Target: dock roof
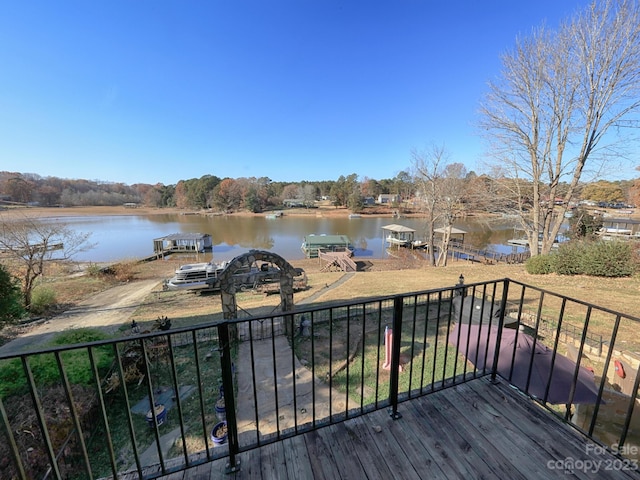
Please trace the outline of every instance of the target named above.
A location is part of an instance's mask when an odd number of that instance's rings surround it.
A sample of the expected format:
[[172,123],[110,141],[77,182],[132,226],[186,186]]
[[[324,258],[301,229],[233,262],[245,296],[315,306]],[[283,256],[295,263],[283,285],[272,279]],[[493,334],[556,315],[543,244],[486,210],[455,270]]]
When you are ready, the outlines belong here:
[[308,245],[335,245],[350,244],[351,242],[347,235],[336,235],[314,234],[310,234],[305,237],[305,243]]
[[186,233],[175,233],[160,237],[154,240],[169,240],[167,241],[176,240],[199,240],[210,236],[210,234],[200,233],[184,232]]
[[[451,229],[450,233],[453,234],[465,234],[469,232],[453,227],[451,227]],[[434,230],[434,232],[442,234],[446,232],[447,229],[444,227],[440,228],[438,228]]]
[[382,227],[383,230],[386,230],[399,233],[404,232],[415,232],[415,229],[402,225],[396,224],[391,224]]

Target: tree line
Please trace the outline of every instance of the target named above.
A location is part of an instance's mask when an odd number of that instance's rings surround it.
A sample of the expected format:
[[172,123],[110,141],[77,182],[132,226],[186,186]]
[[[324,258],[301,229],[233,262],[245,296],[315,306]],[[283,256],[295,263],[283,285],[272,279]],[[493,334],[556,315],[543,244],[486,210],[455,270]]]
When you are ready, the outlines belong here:
[[6,204],[35,205],[50,207],[57,206],[115,206],[127,203],[135,203],[151,207],[175,207],[189,209],[210,209],[226,212],[248,211],[259,212],[274,208],[280,208],[285,200],[298,200],[310,208],[319,198],[330,198],[336,206],[360,205],[364,196],[376,197],[381,194],[398,194],[406,198],[411,195],[411,175],[407,172],[401,172],[392,179],[375,180],[367,177],[360,178],[357,174],[342,176],[335,180],[288,182],[274,181],[266,177],[234,178],[223,178],[210,174],[197,178],[182,180],[173,185],[139,183],[131,185],[120,183],[51,177],[43,177],[32,173],[0,172],[0,200]]
[[[220,178],[214,175],[178,181],[175,185],[128,184],[85,180],[71,180],[25,173],[0,172],[0,203],[6,205],[73,206],[119,206],[129,202],[151,207],[174,207],[188,209],[209,209],[229,213],[241,211],[259,212],[283,207],[285,200],[295,200],[310,209],[318,199],[327,199],[337,207],[346,207],[358,213],[381,194],[396,195],[403,201],[393,207],[421,209],[419,203],[424,200],[426,190],[425,179],[428,175],[424,163],[417,160],[422,153],[413,152],[411,167],[397,174],[394,178],[378,180],[353,174],[326,181],[276,182],[266,177],[254,178]],[[505,178],[499,178],[467,172],[461,164],[440,159],[439,167],[460,169],[461,190],[469,192],[462,200],[473,211],[496,211],[495,189],[503,186],[502,198],[508,203],[510,186]],[[580,185],[578,198],[597,202],[635,204],[640,206],[640,178],[633,180],[608,181],[602,180]],[[533,191],[533,184],[521,179],[521,188]],[[558,193],[563,194],[563,186],[560,182]]]

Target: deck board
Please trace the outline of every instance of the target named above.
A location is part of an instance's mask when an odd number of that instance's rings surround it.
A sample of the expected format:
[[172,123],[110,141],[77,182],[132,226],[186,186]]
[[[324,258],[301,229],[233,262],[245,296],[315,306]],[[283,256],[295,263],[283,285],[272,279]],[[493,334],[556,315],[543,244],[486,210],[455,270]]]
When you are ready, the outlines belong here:
[[530,444],[529,440],[520,433],[512,434],[516,429],[511,420],[503,415],[492,403],[475,397],[472,389],[451,389],[446,399],[449,404],[446,408],[451,410],[451,416],[455,417],[461,428],[468,433],[468,437],[474,448],[482,452],[483,457],[488,459],[495,467],[504,474],[504,478],[517,479],[524,479],[531,478],[532,472],[537,475],[541,463],[527,451]]
[[[638,471],[605,470],[606,461],[612,462],[616,458],[607,453],[587,452],[588,439],[562,422],[528,398],[515,391],[503,381],[494,385],[485,377],[402,403],[399,407],[402,418],[394,420],[382,410],[270,444],[240,454],[241,470],[228,475],[223,474],[228,459],[224,458],[186,470],[183,479],[226,478],[240,480],[298,479],[302,478],[329,479],[365,478],[374,480],[392,478],[415,479],[564,479],[568,478],[591,479],[640,479]],[[561,468],[548,468],[549,462],[562,462],[568,458],[583,461],[588,460],[603,461],[599,472],[576,469],[570,476]],[[181,478],[177,473],[162,480]]]
[[[382,427],[378,425],[367,424],[362,416],[347,423],[343,423],[344,428],[351,439],[354,453],[358,458],[369,480],[385,480],[393,477],[393,473],[390,469],[384,457],[386,452],[380,449],[377,442],[370,441],[370,437],[382,434]],[[375,415],[371,415],[370,420],[375,421]],[[380,430],[379,432],[375,429],[377,426]],[[382,412],[376,412],[382,416]],[[370,433],[373,427],[374,433]],[[391,428],[386,430],[390,432]]]

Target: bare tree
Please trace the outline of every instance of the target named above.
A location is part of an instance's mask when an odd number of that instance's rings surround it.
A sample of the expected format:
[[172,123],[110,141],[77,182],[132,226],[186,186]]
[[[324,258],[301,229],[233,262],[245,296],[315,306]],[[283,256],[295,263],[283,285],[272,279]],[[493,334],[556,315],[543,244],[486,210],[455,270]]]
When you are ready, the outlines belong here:
[[304,203],[307,208],[311,208],[315,205],[316,197],[316,188],[312,185],[305,185],[301,187],[302,195],[303,200],[304,198]]
[[512,180],[511,194],[518,198],[516,211],[526,232],[532,255],[549,252],[561,226],[561,221],[577,191],[581,177],[588,167],[597,177],[606,162],[615,156],[624,160],[624,149],[633,130],[625,127],[636,126],[640,102],[640,5],[634,0],[605,0],[592,3],[588,8],[554,32],[541,28],[528,37],[517,39],[515,49],[502,57],[503,71],[500,77],[489,85],[489,92],[481,107],[481,126],[485,131],[494,163],[500,167],[505,175],[496,178]]
[[6,257],[17,269],[22,280],[22,289],[24,305],[29,309],[33,289],[38,278],[43,276],[46,263],[54,257],[58,260],[68,260],[81,251],[86,251],[94,246],[88,243],[90,233],[81,233],[73,231],[67,224],[56,222],[46,222],[32,217],[22,216],[23,217],[9,219],[0,217],[0,248]]
[[[458,163],[447,164],[448,154],[444,147],[434,145],[424,152],[412,151],[412,165],[415,172],[415,182],[418,189],[417,196],[426,215],[427,242],[429,246],[429,264],[439,266],[446,265],[451,232],[454,222],[461,212],[462,200],[464,189],[464,178],[466,174],[464,166]],[[435,231],[438,226],[442,226],[445,233],[436,251]]]
[[461,215],[463,208],[463,202],[465,194],[465,184],[466,169],[462,163],[452,163],[444,166],[440,189],[441,197],[439,207],[442,213],[443,226],[444,230],[437,265],[446,266],[451,238],[452,230],[455,222]]

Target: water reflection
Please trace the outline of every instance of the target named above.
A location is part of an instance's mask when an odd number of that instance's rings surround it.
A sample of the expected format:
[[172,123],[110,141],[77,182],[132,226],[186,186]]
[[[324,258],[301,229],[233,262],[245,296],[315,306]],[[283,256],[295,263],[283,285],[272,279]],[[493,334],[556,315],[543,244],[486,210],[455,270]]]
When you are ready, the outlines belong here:
[[[308,216],[286,216],[276,219],[267,219],[263,217],[182,215],[176,214],[164,214],[147,216],[122,216],[68,217],[46,220],[67,223],[73,230],[92,233],[90,241],[97,244],[94,249],[77,255],[75,259],[85,261],[111,261],[129,258],[139,258],[153,253],[153,239],[174,233],[194,232],[211,234],[213,242],[213,256],[217,261],[229,260],[251,249],[262,249],[272,251],[288,259],[302,259],[304,255],[300,248],[304,236],[311,234],[344,234],[349,236],[356,248],[355,255],[372,258],[382,258],[386,256],[382,227],[394,223],[399,223],[416,230],[415,239],[425,238],[426,226],[424,219],[359,218],[355,219]],[[464,242],[477,248],[498,250],[507,253],[512,250],[505,242],[514,236],[513,223],[502,220],[489,223],[475,220],[457,222],[456,227],[467,231]]]

